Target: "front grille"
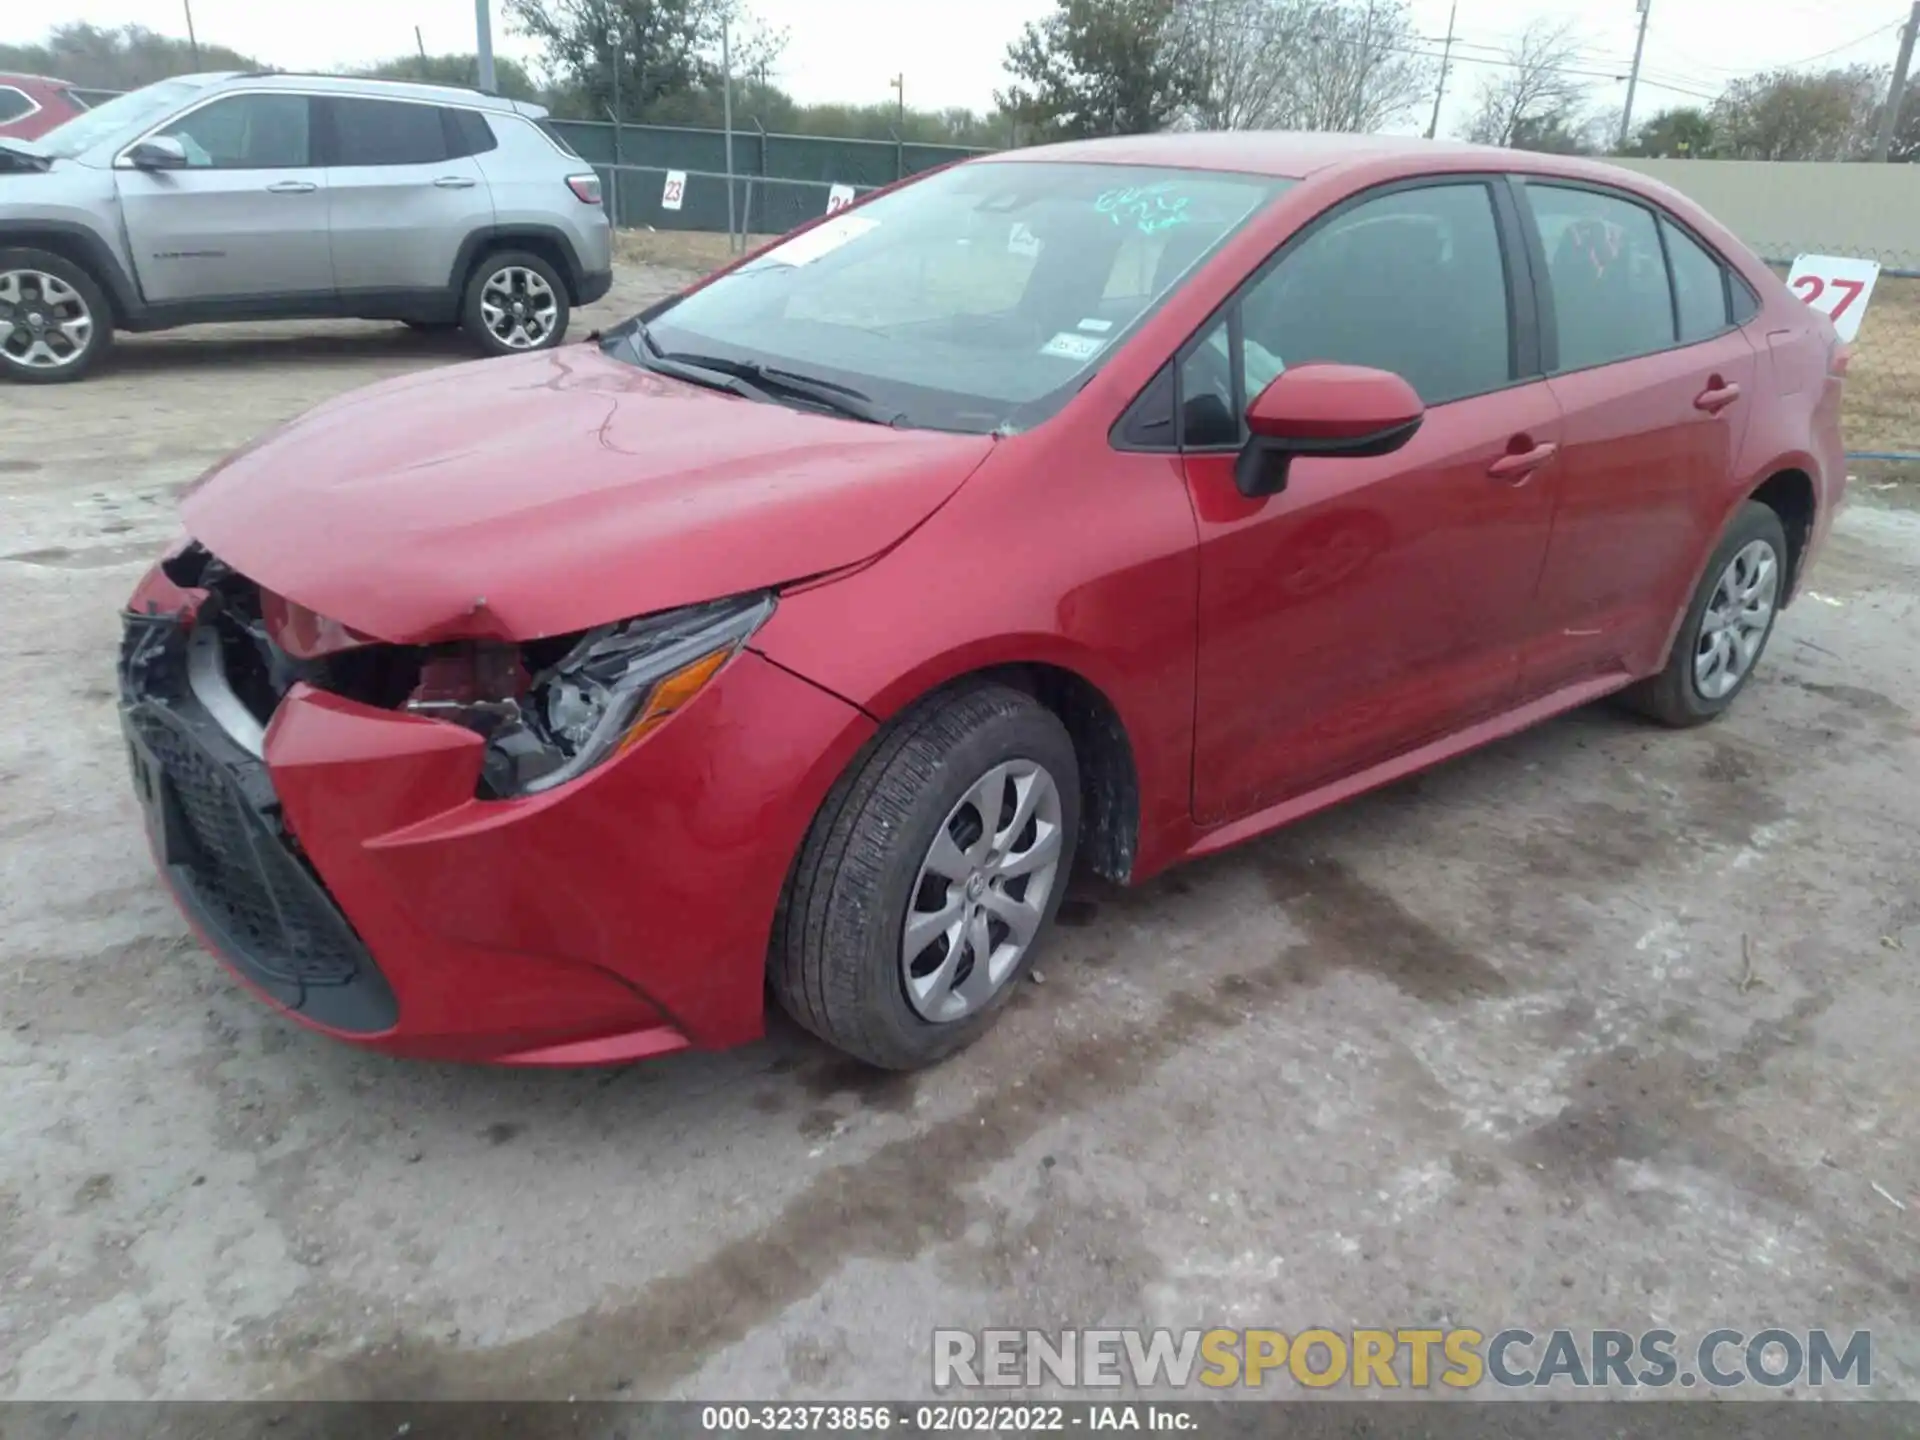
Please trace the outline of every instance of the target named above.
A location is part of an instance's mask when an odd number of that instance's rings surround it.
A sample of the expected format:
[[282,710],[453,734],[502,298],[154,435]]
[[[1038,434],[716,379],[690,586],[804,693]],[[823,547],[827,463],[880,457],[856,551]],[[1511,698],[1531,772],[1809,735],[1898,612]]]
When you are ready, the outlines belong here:
[[375,1034],[397,1023],[397,998],[362,941],[284,825],[278,797],[262,757],[242,746],[200,699],[189,680],[188,641],[193,626],[214,619],[206,603],[176,613],[126,614],[119,669],[121,701],[137,795],[146,810],[148,827],[177,897],[211,944],[239,971],[280,1003],[321,1025],[350,1033]]
[[364,950],[283,837],[272,832],[237,787],[229,770],[211,757],[184,730],[147,712],[135,715],[135,732],[160,767],[185,832],[183,854],[170,857],[202,906],[232,944],[244,953],[250,967],[273,979],[296,985],[344,985],[358,976]]

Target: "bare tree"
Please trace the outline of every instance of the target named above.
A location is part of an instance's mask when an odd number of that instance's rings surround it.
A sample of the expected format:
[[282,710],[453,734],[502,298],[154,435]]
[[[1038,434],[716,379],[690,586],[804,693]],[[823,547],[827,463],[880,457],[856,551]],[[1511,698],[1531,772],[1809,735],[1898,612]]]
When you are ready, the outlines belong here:
[[1303,13],[1310,7],[1295,0],[1182,0],[1176,31],[1184,60],[1194,78],[1191,120],[1198,128],[1222,130],[1284,127],[1291,108],[1290,71],[1304,36]]
[[1406,115],[1431,94],[1434,66],[1416,47],[1417,36],[1407,7],[1399,0],[1321,0],[1309,22],[1305,53],[1294,70],[1292,128],[1368,133],[1377,131]]
[[1482,82],[1477,113],[1469,126],[1468,137],[1479,143],[1512,147],[1539,136],[1575,135],[1582,128],[1575,117],[1587,88],[1569,72],[1580,48],[1573,22],[1533,22],[1508,51],[1504,70]]
[[1376,131],[1407,114],[1431,92],[1431,65],[1419,49],[1418,38],[1403,0],[1180,0],[1176,30],[1185,64],[1193,76],[1193,121],[1207,128],[1236,129],[1259,128]]

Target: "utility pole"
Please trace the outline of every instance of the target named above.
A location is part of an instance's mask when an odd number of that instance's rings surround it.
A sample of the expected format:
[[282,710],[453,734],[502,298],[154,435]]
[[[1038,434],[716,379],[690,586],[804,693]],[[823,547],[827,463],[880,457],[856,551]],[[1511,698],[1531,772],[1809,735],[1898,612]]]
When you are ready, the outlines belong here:
[[1447,80],[1451,48],[1454,39],[1457,14],[1457,1],[1450,7],[1449,24],[1443,48],[1442,62],[1430,124],[1426,132],[1426,139],[1435,139]]
[[1622,116],[1617,149],[1624,151],[1629,140],[1632,113],[1650,10],[1650,0],[1637,0],[1640,19],[1636,44]]
[[476,20],[478,87],[483,93],[492,94],[496,92],[496,78],[491,36],[490,9],[490,0],[476,0]]
[[1903,30],[1885,107],[1881,119],[1873,156],[1875,161],[1885,162],[1889,159],[1892,142],[1898,125],[1908,71],[1915,43],[1916,31],[1920,31],[1920,0],[1915,0],[1909,19]]
[[[898,128],[904,128],[904,72],[900,72],[890,82],[890,88],[894,88],[897,93],[897,124]],[[1916,4],[1920,6],[1920,0],[1916,0]]]
[[730,49],[730,15],[723,10],[721,39],[723,74],[723,122],[725,134],[725,155],[728,219],[729,253],[735,253],[736,207],[734,178],[732,100],[732,79]]
[[415,26],[417,52],[423,64],[423,78],[425,78],[425,63],[427,59],[421,27]]
[[200,59],[191,8],[191,0],[183,0],[183,5],[188,32],[190,49],[191,61],[196,71],[199,67]]

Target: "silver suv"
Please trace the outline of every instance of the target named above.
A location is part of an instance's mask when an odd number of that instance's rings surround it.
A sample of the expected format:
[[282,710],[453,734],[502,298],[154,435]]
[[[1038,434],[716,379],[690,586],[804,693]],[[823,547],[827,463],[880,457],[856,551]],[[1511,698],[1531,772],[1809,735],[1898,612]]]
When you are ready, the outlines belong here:
[[610,231],[593,170],[543,126],[541,108],[450,87],[284,74],[208,74],[166,80],[114,99],[30,141],[0,137],[0,377],[42,383],[80,378],[99,361],[115,330],[148,331],[203,322],[324,317],[392,319],[423,329],[460,326],[489,354],[524,352],[559,343],[573,306],[599,299],[611,286]]

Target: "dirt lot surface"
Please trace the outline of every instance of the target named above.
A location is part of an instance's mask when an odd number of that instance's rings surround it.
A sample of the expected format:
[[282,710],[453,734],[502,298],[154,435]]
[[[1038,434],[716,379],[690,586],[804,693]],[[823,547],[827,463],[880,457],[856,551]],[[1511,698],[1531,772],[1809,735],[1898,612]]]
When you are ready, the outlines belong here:
[[[172,527],[173,492],[228,450],[333,392],[464,354],[391,325],[208,330],[127,342],[111,369],[87,385],[0,393],[0,704],[0,1397],[487,1395],[906,1396],[927,1391],[932,1325],[1602,1326],[1872,1329],[1875,1394],[1920,1399],[1920,671],[1920,515],[1856,503],[1742,703],[1722,724],[1674,735],[1592,708],[1144,888],[1077,892],[1041,973],[984,1043],[929,1075],[885,1079],[849,1066],[779,1022],[763,1044],[602,1073],[508,1073],[387,1061],[311,1036],[265,1012],[193,943],[150,869],[125,771],[111,689],[117,606]],[[589,321],[626,312],[670,278],[634,268]]]

